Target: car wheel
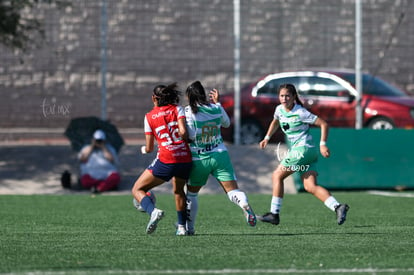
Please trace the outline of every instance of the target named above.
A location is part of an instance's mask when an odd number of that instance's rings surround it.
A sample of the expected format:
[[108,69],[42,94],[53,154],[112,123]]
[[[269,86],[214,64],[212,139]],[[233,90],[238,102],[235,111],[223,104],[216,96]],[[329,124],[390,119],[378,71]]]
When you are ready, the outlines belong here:
[[260,125],[254,121],[249,120],[242,123],[240,131],[240,143],[243,144],[257,144],[263,139],[264,135],[264,131]]
[[383,129],[387,130],[395,128],[395,127],[393,123],[390,119],[383,117],[373,119],[368,125],[368,128],[376,130],[380,130]]

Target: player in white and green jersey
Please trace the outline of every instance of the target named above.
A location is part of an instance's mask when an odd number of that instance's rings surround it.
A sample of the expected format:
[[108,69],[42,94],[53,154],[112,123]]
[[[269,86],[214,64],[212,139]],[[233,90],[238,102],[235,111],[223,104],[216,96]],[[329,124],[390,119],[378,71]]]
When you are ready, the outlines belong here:
[[284,167],[293,171],[297,171],[302,174],[309,170],[313,170],[317,161],[318,153],[313,142],[312,137],[309,133],[309,124],[314,124],[317,119],[317,116],[311,113],[299,104],[295,104],[292,110],[287,111],[283,105],[278,105],[275,110],[274,117],[275,120],[279,121],[279,124],[286,136],[289,148],[288,152],[281,162]]
[[[219,103],[211,104],[204,106],[198,106],[198,110],[196,114],[192,112],[190,105],[185,108],[185,112],[187,121],[187,126],[191,143],[190,149],[191,149],[193,161],[202,159],[209,158],[212,153],[228,151],[223,142],[223,138],[221,136],[221,126],[227,128],[230,124],[230,119]],[[232,175],[232,180],[237,178]]]
[[324,120],[309,112],[303,105],[299,98],[295,87],[291,84],[285,84],[280,86],[278,90],[280,103],[275,110],[273,119],[269,126],[266,136],[259,144],[260,148],[264,149],[267,145],[270,138],[280,126],[287,138],[289,150],[285,157],[281,160],[272,177],[273,185],[273,191],[270,211],[262,216],[257,216],[259,220],[276,225],[280,223],[280,211],[284,194],[284,179],[295,172],[299,172],[303,181],[305,190],[310,193],[323,202],[330,209],[336,213],[338,225],[344,224],[349,206],[338,202],[330,193],[327,189],[317,184],[317,176],[316,165],[318,154],[317,150],[309,133],[309,125],[312,124],[321,128],[321,137],[319,149],[322,157],[330,157],[330,151],[326,144],[328,135],[328,125]]
[[246,194],[242,191],[238,189],[237,181],[229,155],[221,134],[221,127],[230,127],[230,120],[227,114],[219,102],[219,92],[214,88],[210,93],[210,97],[213,102],[208,101],[204,88],[200,82],[196,81],[187,88],[186,93],[188,98],[189,104],[185,109],[186,120],[189,137],[189,142],[193,163],[189,181],[187,185],[187,199],[188,203],[187,207],[189,215],[187,218],[187,231],[189,235],[194,234],[194,226],[198,208],[198,193],[202,187],[206,184],[210,174],[214,176],[221,185],[227,194],[230,200],[242,208],[247,222],[251,226],[256,226],[256,217],[248,202]]

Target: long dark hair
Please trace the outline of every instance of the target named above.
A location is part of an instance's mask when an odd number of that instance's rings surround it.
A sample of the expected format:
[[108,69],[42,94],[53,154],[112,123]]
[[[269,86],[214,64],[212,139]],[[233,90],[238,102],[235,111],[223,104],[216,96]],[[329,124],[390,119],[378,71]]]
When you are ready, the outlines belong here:
[[282,88],[283,89],[287,89],[288,91],[295,99],[296,104],[303,106],[303,104],[301,100],[299,98],[298,93],[294,85],[289,83],[285,84],[283,84],[279,86],[278,91],[278,95]]
[[198,105],[209,105],[210,102],[207,98],[205,90],[200,81],[195,81],[187,87],[186,92],[189,101],[189,105],[191,109],[194,114],[198,112]]
[[165,106],[171,104],[178,104],[179,102],[179,97],[182,93],[176,88],[178,87],[177,83],[172,83],[167,86],[163,85],[157,85],[153,90],[153,95],[156,99],[159,107],[161,106]]

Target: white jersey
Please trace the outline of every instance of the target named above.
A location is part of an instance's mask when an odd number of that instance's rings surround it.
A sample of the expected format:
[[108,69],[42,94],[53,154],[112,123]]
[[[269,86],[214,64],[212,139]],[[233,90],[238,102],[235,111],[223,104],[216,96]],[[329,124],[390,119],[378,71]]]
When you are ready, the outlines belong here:
[[318,117],[307,110],[307,109],[296,103],[291,111],[286,111],[282,105],[278,105],[275,110],[274,115],[274,119],[278,120],[282,130],[286,135],[290,146],[293,147],[303,146],[310,147],[314,147],[312,137],[309,133],[309,124],[314,124],[317,118]]
[[198,160],[207,157],[210,153],[217,152],[228,151],[223,141],[220,128],[230,126],[230,119],[225,111],[219,103],[215,104],[212,103],[208,105],[198,106],[198,110],[197,115],[193,113],[190,106],[185,106],[185,113],[188,132],[191,140],[190,147],[192,154],[192,160]]

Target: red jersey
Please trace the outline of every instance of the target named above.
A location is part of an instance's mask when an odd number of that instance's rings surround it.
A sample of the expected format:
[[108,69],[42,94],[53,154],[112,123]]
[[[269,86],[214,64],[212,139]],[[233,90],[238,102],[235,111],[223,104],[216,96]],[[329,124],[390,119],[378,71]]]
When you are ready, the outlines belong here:
[[191,162],[192,160],[191,153],[188,144],[179,136],[178,119],[185,118],[184,110],[181,106],[175,105],[166,105],[168,106],[155,107],[150,112],[145,115],[144,125],[145,135],[153,135],[157,141],[158,145],[158,157],[161,162],[166,163],[178,163]]

